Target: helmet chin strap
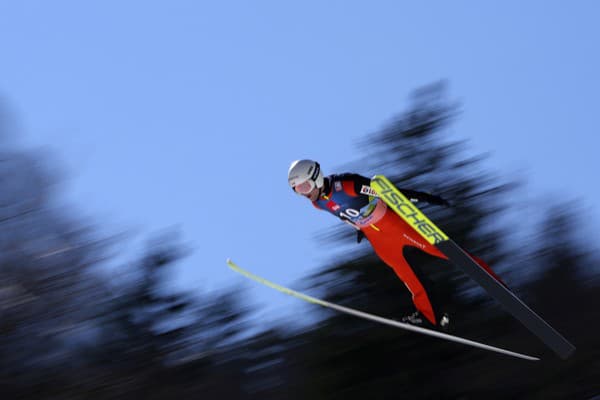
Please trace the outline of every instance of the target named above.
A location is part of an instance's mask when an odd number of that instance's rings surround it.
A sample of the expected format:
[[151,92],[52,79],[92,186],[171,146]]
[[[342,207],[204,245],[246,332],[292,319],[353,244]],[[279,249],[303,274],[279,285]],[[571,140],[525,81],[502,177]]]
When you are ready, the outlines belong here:
[[330,182],[329,178],[324,178],[323,185],[320,189],[319,187],[320,192],[319,193],[319,197],[326,196],[329,191],[330,183]]
[[316,198],[320,198],[324,196],[324,187],[318,188],[319,192],[318,193],[318,197]]

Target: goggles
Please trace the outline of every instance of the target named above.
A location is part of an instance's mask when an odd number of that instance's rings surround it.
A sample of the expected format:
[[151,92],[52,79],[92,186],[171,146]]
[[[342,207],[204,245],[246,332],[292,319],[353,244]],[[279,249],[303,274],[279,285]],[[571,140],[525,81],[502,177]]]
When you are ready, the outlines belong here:
[[316,186],[315,182],[313,180],[309,179],[309,180],[303,182],[297,185],[293,188],[295,192],[302,195],[306,195],[310,193]]

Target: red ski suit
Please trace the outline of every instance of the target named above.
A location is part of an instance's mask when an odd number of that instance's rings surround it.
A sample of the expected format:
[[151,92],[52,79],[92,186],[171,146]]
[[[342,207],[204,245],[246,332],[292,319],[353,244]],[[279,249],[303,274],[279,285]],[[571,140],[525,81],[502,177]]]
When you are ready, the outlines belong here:
[[[444,259],[448,258],[434,246],[425,240],[409,225],[381,200],[373,196],[370,187],[370,179],[356,174],[329,175],[325,180],[325,188],[319,199],[312,204],[316,207],[328,211],[362,231],[371,244],[375,252],[386,264],[392,268],[411,293],[414,305],[432,324],[436,325],[438,320],[428,293],[415,272],[405,259],[403,253],[405,246],[415,247],[433,256]],[[399,190],[413,201],[425,201],[432,204],[445,204],[444,200],[439,197],[424,193],[403,189]],[[479,258],[473,257],[476,262],[489,273],[498,279],[488,265]]]

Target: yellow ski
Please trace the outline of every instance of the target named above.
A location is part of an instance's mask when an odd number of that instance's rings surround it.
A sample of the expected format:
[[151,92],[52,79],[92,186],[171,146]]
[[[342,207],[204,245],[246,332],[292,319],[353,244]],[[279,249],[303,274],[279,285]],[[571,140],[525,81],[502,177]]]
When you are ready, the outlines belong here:
[[377,192],[378,196],[418,233],[426,240],[437,247],[440,251],[448,257],[449,261],[456,265],[481,286],[494,298],[504,306],[507,311],[517,319],[558,355],[564,359],[570,357],[575,350],[575,347],[510,291],[476,263],[468,254],[431,221],[383,175],[375,175],[371,181],[371,188]]

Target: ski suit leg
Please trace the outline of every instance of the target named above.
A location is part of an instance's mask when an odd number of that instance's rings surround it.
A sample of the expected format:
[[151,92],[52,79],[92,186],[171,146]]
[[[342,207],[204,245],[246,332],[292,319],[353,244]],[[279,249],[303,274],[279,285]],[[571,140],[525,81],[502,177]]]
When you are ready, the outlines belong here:
[[507,288],[508,290],[508,287],[504,281],[495,273],[487,263],[478,257],[463,249],[474,261],[476,261],[479,266],[480,266],[497,281]]
[[[472,254],[463,248],[462,248],[476,263],[496,280],[506,287],[509,288],[502,280],[491,268],[487,263],[480,258]],[[436,247],[421,239],[420,240],[424,247],[421,249],[431,255],[447,260],[449,258],[440,251]],[[411,237],[418,236],[420,239],[420,236],[413,233]]]
[[402,281],[410,292],[412,296],[412,300],[415,306],[428,321],[435,325],[437,320],[430,298],[423,284],[413,269],[408,263],[404,257],[403,250],[406,246],[412,246],[422,248],[406,238],[408,237],[402,234],[408,229],[412,229],[393,212],[387,214],[374,226],[363,228],[363,231],[368,239],[377,255],[391,268]]
[[389,251],[384,250],[385,254],[377,253],[387,265],[392,267],[397,276],[401,279],[411,294],[414,305],[428,321],[435,325],[437,320],[432,302],[423,283],[403,256],[403,251],[404,245],[396,247],[396,250],[392,256]]
[[[372,226],[362,229],[376,253],[384,262],[394,270],[396,274],[404,283],[412,295],[412,299],[415,306],[433,325],[437,325],[437,318],[430,298],[422,282],[404,257],[403,252],[405,246],[415,247],[433,256],[443,259],[449,259],[439,249],[425,240],[409,225],[391,210],[388,210],[382,219]],[[506,286],[502,281],[483,260],[467,252],[479,265],[497,280]]]
[[[433,256],[447,260],[447,256],[441,252],[438,248],[426,241],[417,233],[408,224],[404,223],[404,230],[402,233],[403,237],[408,240],[408,243],[412,243],[413,246],[419,248],[425,252]],[[487,263],[480,258],[472,254],[463,248],[462,250],[466,252],[479,266],[487,272],[495,279],[506,287],[508,288],[506,284],[502,280],[491,268]],[[405,222],[402,219],[401,222]]]

